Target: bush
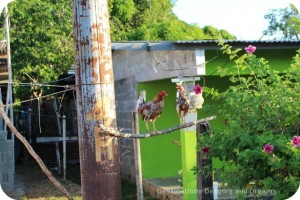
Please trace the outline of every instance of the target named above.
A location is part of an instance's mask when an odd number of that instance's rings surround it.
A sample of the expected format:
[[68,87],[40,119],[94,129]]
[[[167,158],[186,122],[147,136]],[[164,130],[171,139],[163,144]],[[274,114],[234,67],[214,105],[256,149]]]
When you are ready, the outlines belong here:
[[289,68],[280,73],[272,69],[264,58],[257,58],[253,53],[256,49],[246,48],[247,53],[239,55],[241,49],[232,50],[231,46],[220,42],[221,49],[223,53],[228,54],[230,59],[235,62],[235,68],[234,72],[226,71],[229,69],[220,69],[221,74],[228,75],[232,85],[225,92],[219,92],[212,88],[206,88],[206,94],[211,95],[214,100],[220,101],[217,108],[217,116],[222,117],[227,128],[220,130],[213,130],[213,133],[208,136],[201,136],[201,146],[210,146],[210,155],[226,162],[228,165],[222,168],[222,176],[228,184],[237,188],[244,188],[249,187],[250,181],[255,183],[252,187],[268,190],[276,191],[275,199],[285,199],[292,196],[298,190],[300,175],[300,143],[300,137],[298,137],[300,126],[300,59],[299,55],[300,51],[296,54]]

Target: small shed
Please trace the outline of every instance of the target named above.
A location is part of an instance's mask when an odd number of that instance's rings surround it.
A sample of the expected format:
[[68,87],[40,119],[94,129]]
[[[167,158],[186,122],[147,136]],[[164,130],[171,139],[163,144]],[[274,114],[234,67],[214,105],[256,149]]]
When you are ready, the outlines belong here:
[[[140,90],[147,90],[147,100],[149,100],[158,92],[163,89],[167,91],[168,95],[165,99],[165,107],[162,115],[157,121],[156,125],[158,130],[164,129],[180,124],[175,110],[176,86],[171,80],[175,78],[193,78],[198,77],[201,79],[195,83],[202,85],[218,88],[220,90],[226,89],[230,83],[228,78],[220,76],[217,72],[217,67],[229,67],[234,65],[225,54],[224,56],[219,50],[218,41],[210,40],[202,40],[198,41],[150,42],[116,42],[112,44],[115,85],[117,120],[117,126],[126,130],[126,132],[133,132],[133,117],[132,113],[135,109]],[[141,155],[143,180],[152,180],[160,178],[177,180],[182,178],[184,191],[190,191],[183,194],[185,199],[196,199],[196,177],[191,169],[196,166],[196,138],[195,134],[186,134],[187,131],[195,132],[195,129],[176,131],[167,135],[145,139],[141,141]],[[251,44],[257,47],[255,54],[259,57],[263,57],[269,60],[269,64],[274,67],[280,69],[289,66],[293,56],[300,47],[300,40],[294,40],[292,41],[224,41],[234,48],[244,48]],[[134,180],[135,175],[133,141],[130,139],[121,139],[120,143],[121,153],[121,174],[123,178]],[[201,109],[190,118],[202,118],[208,116],[214,115],[214,113],[202,113]],[[219,118],[211,122],[211,127],[222,127],[222,122]],[[140,120],[140,132],[147,131],[144,125]],[[211,100],[206,98],[204,92],[205,104],[210,104]],[[214,160],[213,165],[221,164],[218,161]],[[159,197],[158,191],[153,195]]]

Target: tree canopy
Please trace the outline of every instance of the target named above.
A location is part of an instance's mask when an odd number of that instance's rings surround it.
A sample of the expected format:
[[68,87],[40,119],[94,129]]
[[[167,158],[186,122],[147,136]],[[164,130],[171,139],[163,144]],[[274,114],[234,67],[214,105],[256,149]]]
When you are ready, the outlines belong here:
[[[14,81],[17,83],[21,82],[26,83],[42,83],[57,79],[60,74],[65,72],[73,63],[74,58],[73,53],[72,26],[72,15],[70,7],[71,0],[60,1],[50,0],[18,0],[9,4],[11,49],[12,63]],[[28,87],[15,87],[14,91],[17,97],[23,98],[28,98]],[[31,87],[30,92],[35,92],[40,93],[47,88],[41,88]]]
[[207,33],[201,28],[195,24],[188,24],[177,17],[172,10],[176,2],[177,1],[163,0],[109,0],[109,4],[111,19],[110,18],[111,26],[111,36],[113,41],[151,40],[153,41],[164,40],[189,40],[212,39],[217,39],[219,35],[224,39],[235,39],[235,37],[225,30],[219,30],[210,26],[211,32]]
[[271,11],[265,15],[265,19],[269,20],[269,25],[267,29],[263,31],[265,36],[271,36],[275,39],[300,39],[300,15],[298,9],[292,4],[290,4],[290,6],[286,8],[276,9],[269,10]]
[[[74,61],[72,14],[72,0],[66,0],[62,1],[54,0],[18,0],[9,4],[11,46],[14,80],[16,82],[46,82],[57,79],[60,74],[66,73],[67,69],[72,65]],[[237,39],[226,30],[220,30],[211,26],[200,27],[196,24],[189,24],[181,20],[174,14],[173,10],[176,0],[108,0],[109,6],[111,34],[112,41],[164,41],[216,39],[220,37],[224,39]],[[292,3],[289,8],[271,10],[265,17],[269,21],[269,25],[268,29],[264,31],[264,35],[268,35],[274,37],[274,39],[299,39],[300,31],[300,20],[299,11]],[[20,87],[16,87],[14,91],[20,97],[28,97],[28,88]],[[0,32],[0,36],[4,39],[4,29],[1,25]],[[31,88],[31,92],[37,88]],[[2,20],[5,17],[1,15]]]
[[[62,1],[56,0],[18,0],[9,4],[11,48],[13,68],[14,82],[21,82],[42,83],[57,79],[59,75],[66,73],[69,67],[73,64],[74,60],[72,13],[72,0],[66,0]],[[213,27],[208,26],[201,28],[195,24],[189,24],[180,20],[172,11],[175,1],[169,0],[108,0],[110,16],[111,35],[112,41],[121,41],[144,40],[142,41],[187,40],[216,39],[221,36],[224,39],[234,39],[236,38],[225,30],[219,30]],[[40,93],[46,89],[31,87],[31,91],[23,87],[15,87],[16,97],[24,98],[28,98],[29,93],[34,91]],[[0,37],[4,38],[4,26],[0,26]],[[4,19],[3,14],[0,19]]]

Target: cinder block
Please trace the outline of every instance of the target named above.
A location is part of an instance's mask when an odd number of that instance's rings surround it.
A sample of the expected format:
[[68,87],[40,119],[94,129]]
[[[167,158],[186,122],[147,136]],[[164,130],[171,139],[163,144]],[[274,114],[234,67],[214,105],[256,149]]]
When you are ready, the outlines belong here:
[[14,182],[14,172],[8,172],[7,177],[8,182]]
[[4,193],[13,192],[14,190],[14,182],[5,182],[1,183],[1,186],[4,192]]
[[14,162],[0,162],[0,173],[3,172],[1,173],[14,172]]
[[0,163],[1,161],[4,162],[8,162],[13,161],[13,151],[3,151],[2,154],[2,158],[0,159]]
[[1,173],[2,175],[2,181],[0,182],[8,182],[8,173]]
[[0,141],[6,141],[7,139],[7,132],[5,131],[0,131]]
[[125,145],[126,143],[126,146],[131,147],[133,146],[133,140],[131,139],[126,139],[125,143],[126,141]]
[[0,152],[3,151],[12,151],[14,147],[14,143],[13,140],[8,140],[4,141],[0,141]]

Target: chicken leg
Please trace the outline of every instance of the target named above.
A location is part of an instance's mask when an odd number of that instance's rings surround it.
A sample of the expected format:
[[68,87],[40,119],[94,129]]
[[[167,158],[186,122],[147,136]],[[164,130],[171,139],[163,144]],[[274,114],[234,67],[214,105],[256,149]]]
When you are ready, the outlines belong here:
[[149,130],[148,121],[145,121],[145,125],[146,125],[147,132],[149,132]]
[[155,125],[155,121],[152,121],[153,125],[153,132],[150,134],[155,135],[157,134],[157,131]]

